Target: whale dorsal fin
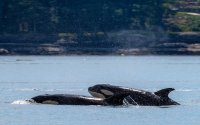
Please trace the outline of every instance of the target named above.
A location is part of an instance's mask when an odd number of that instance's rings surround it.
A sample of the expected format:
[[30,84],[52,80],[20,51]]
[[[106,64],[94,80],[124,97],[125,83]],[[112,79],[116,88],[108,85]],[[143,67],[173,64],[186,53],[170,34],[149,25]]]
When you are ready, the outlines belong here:
[[156,95],[161,97],[168,98],[168,96],[170,92],[176,90],[173,88],[167,88],[160,90],[154,93]]

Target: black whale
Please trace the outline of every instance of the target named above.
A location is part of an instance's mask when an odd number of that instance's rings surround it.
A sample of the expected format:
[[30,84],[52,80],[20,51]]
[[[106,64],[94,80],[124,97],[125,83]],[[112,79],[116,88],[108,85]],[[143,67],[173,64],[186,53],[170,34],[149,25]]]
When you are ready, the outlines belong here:
[[117,94],[110,97],[106,99],[99,98],[86,96],[77,95],[63,94],[57,94],[51,95],[45,94],[47,95],[40,95],[32,98],[33,102],[39,103],[42,104],[49,104],[66,105],[105,105],[105,106],[109,105],[114,106],[123,105],[123,102],[124,98],[128,96],[128,94]]
[[114,95],[115,94],[122,94],[127,93],[130,95],[125,98],[125,99],[128,103],[133,105],[150,106],[161,106],[176,105],[180,105],[180,104],[174,101],[168,97],[168,94],[172,91],[176,89],[171,88],[167,88],[160,90],[156,92],[150,92],[142,90],[131,88],[123,87],[119,86],[115,86],[107,84],[100,84],[88,88],[89,93],[93,96],[95,97],[104,98],[108,98]]

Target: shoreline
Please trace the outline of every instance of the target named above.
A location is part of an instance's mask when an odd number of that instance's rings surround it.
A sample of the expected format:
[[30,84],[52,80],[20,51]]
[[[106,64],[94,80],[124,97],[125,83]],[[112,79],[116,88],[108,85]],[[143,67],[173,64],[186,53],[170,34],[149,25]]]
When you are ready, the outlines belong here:
[[127,41],[120,41],[116,42],[115,40],[110,41],[106,38],[100,40],[96,39],[88,41],[83,39],[75,41],[71,41],[68,39],[59,38],[56,34],[52,35],[36,34],[23,34],[19,35],[19,34],[0,35],[0,55],[123,55],[180,55],[200,55],[200,32],[178,32],[174,33],[166,33],[168,39],[161,41],[142,41],[144,43],[138,46],[133,36],[133,40]]

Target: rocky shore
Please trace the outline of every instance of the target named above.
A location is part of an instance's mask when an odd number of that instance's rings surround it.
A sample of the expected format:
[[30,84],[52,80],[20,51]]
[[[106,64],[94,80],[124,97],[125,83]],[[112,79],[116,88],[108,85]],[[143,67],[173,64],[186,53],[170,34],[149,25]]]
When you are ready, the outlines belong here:
[[0,54],[3,55],[200,55],[200,33],[196,32],[180,32],[167,35],[170,37],[166,41],[158,42],[155,41],[153,44],[144,44],[141,46],[136,47],[134,46],[121,46],[120,44],[116,44],[115,41],[111,42],[111,41],[87,41],[81,42],[83,43],[68,40],[64,40],[60,38],[56,35],[47,35],[49,36],[34,34],[30,35],[10,35],[0,36]]

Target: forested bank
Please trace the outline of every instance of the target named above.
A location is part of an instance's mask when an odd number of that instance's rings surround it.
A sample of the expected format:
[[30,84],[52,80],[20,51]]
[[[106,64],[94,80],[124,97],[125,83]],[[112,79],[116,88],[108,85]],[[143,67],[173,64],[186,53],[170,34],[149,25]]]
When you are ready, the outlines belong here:
[[5,54],[113,54],[111,53],[120,54],[168,54],[172,53],[199,54],[200,22],[200,0],[144,0],[146,1],[140,0],[88,0],[0,0],[0,53]]

